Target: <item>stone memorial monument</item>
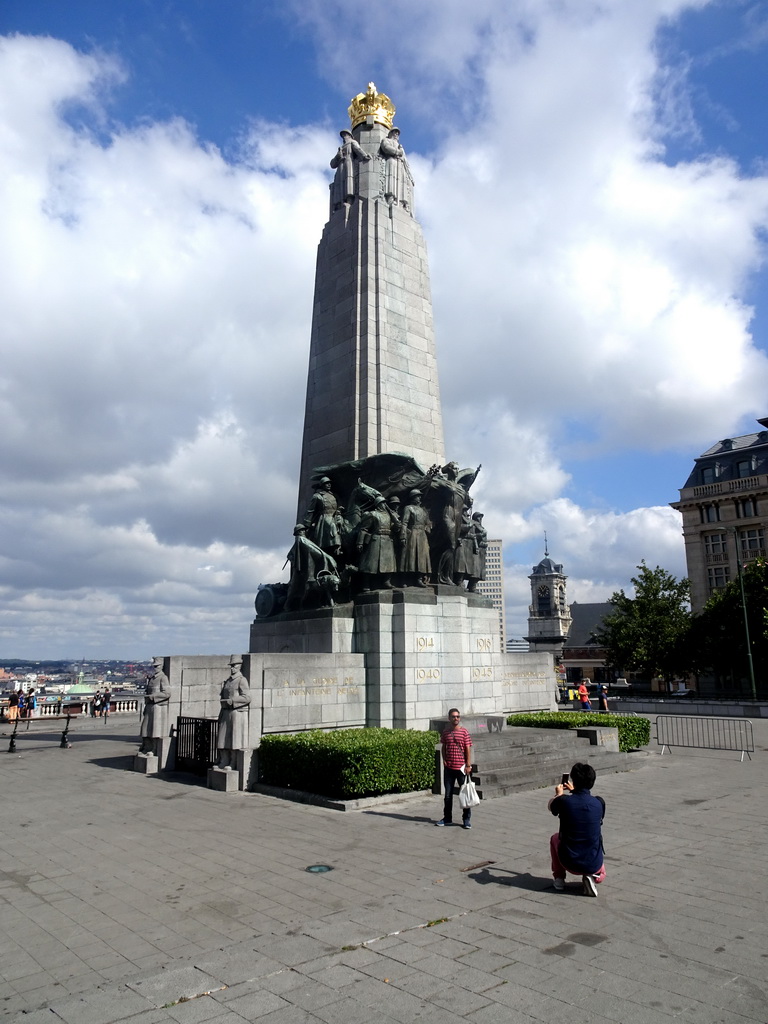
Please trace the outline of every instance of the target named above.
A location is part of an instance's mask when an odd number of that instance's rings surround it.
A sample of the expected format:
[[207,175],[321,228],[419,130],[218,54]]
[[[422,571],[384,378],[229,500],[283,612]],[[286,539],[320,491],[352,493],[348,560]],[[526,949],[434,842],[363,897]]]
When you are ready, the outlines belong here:
[[296,526],[285,525],[295,538],[287,558],[291,580],[260,585],[247,655],[229,658],[230,675],[221,689],[225,656],[169,658],[169,674],[178,715],[201,715],[208,723],[219,712],[219,764],[208,771],[209,786],[228,789],[253,777],[254,750],[265,733],[370,725],[425,729],[452,705],[461,706],[465,716],[496,716],[510,711],[554,708],[557,688],[549,655],[502,652],[496,610],[475,588],[484,575],[487,535],[470,493],[482,467],[464,469],[445,457],[426,247],[414,206],[414,181],[394,118],[394,103],[371,84],[351,102],[337,152],[331,158],[329,218],[318,246]]
[[250,654],[315,654],[320,675],[324,656],[337,653],[364,655],[368,724],[423,728],[444,714],[448,703],[460,704],[468,715],[552,707],[556,690],[552,662],[532,656],[502,652],[495,610],[475,588],[484,577],[487,534],[470,492],[482,467],[464,469],[445,457],[426,247],[415,213],[414,181],[394,118],[394,103],[371,84],[349,105],[350,129],[341,130],[342,144],[329,163],[336,173],[330,187],[329,218],[318,247],[298,507],[308,538],[334,560],[334,591],[324,595],[294,556],[287,601],[283,583],[261,586],[250,641]]

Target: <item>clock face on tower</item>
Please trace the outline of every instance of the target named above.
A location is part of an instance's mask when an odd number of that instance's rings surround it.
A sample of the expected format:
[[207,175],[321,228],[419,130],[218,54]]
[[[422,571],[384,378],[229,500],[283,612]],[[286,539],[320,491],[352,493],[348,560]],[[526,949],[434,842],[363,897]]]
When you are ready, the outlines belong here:
[[549,589],[546,585],[542,584],[538,588],[538,595],[541,597],[545,597],[549,595]]

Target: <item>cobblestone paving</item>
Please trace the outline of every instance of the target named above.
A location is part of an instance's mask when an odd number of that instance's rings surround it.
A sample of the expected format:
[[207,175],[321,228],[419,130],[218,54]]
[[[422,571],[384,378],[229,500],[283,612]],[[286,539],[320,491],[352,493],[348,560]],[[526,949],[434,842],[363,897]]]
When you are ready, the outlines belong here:
[[[20,738],[16,754],[7,754],[7,737],[0,735],[3,826],[0,835],[0,1016],[28,1024],[103,1024],[159,1022],[389,1024],[393,1021],[444,1024],[447,1018],[481,1024],[531,1022],[658,1024],[665,1022],[764,1022],[768,1020],[768,934],[765,842],[767,819],[768,722],[755,722],[756,754],[742,764],[734,752],[686,751],[638,756],[637,770],[598,778],[596,789],[608,802],[605,831],[607,877],[596,900],[582,897],[580,882],[556,894],[549,875],[548,838],[556,823],[545,808],[550,791],[540,790],[483,803],[473,816],[473,831],[432,827],[441,810],[439,798],[422,798],[351,814],[288,803],[263,795],[210,793],[189,776],[145,777],[129,770],[136,743],[131,726],[112,720],[105,726],[75,728],[71,750],[59,749],[59,732],[32,731]],[[318,862],[333,868],[322,875],[305,871]]]

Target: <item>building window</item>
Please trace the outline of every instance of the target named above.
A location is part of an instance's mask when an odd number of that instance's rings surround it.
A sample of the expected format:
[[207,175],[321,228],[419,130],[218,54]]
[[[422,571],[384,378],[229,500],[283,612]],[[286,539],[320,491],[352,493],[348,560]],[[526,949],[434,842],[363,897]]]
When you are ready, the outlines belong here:
[[737,518],[751,518],[758,515],[757,502],[754,498],[747,498],[736,501],[735,505]]
[[736,475],[740,478],[745,478],[751,476],[754,470],[753,460],[751,458],[747,459],[743,459],[736,462]]
[[708,580],[710,592],[723,587],[727,585],[729,581],[729,570],[727,566],[716,566],[708,568]]
[[702,469],[701,474],[702,484],[711,484],[715,482],[718,474],[716,466],[708,466],[703,468]]
[[762,528],[755,528],[753,529],[747,529],[739,531],[740,545],[742,553],[762,553],[764,549],[764,532]]
[[700,506],[700,513],[701,523],[714,523],[720,521],[720,511],[719,506],[712,504]]
[[712,533],[704,535],[705,549],[707,555],[722,555],[727,553],[727,541],[725,533]]

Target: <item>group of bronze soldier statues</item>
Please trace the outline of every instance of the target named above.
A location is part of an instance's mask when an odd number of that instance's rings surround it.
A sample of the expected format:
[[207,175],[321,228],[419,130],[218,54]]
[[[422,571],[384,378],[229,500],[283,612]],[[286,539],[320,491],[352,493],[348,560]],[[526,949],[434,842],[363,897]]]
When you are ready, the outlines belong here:
[[[341,505],[331,478],[325,474],[314,478],[314,492],[303,520],[294,529],[295,542],[287,557],[292,569],[284,608],[288,611],[333,604],[333,595],[340,591],[349,593],[405,587],[425,587],[431,583],[464,587],[471,593],[485,577],[487,533],[483,526],[483,514],[472,510],[473,499],[467,493],[479,470],[461,471],[455,462],[433,467],[425,474],[416,472],[394,474],[395,484],[386,494],[358,478],[349,495],[347,508]],[[417,484],[402,488],[403,482]]]

